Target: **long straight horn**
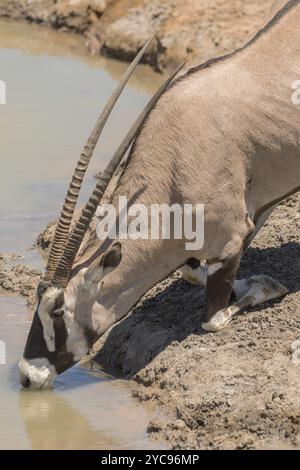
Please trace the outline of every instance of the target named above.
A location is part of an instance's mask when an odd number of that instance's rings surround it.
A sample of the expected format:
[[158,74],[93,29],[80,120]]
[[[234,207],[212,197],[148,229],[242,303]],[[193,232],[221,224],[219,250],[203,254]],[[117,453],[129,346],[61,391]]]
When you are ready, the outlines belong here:
[[52,282],[55,286],[66,288],[74,262],[90,223],[95,213],[103,195],[113,175],[136,135],[142,125],[160,97],[183,66],[183,64],[175,71],[159,89],[136,120],[132,127],[119,147],[105,169],[96,185],[94,190],[84,209],[81,214],[80,218],[71,234],[66,246],[64,253],[57,266]]
[[111,112],[125,86],[151,42],[154,36],[147,41],[147,42],[130,65],[110,98],[98,119],[95,126],[88,139],[76,167],[68,190],[56,229],[52,245],[48,259],[44,280],[50,281],[55,271],[57,264],[63,253],[69,236],[70,228],[74,212],[83,180],[94,150],[104,127]]

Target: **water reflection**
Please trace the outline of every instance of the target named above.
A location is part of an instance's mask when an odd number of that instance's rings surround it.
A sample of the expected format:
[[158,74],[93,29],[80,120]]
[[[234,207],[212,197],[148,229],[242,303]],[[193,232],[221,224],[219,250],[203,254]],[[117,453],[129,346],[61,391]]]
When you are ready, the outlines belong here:
[[20,413],[24,421],[26,433],[30,440],[32,449],[49,450],[58,449],[116,449],[118,446],[116,441],[109,436],[103,431],[93,429],[89,421],[72,406],[62,396],[51,391],[36,392],[33,397],[31,392],[27,391],[21,391],[19,395],[19,407]]

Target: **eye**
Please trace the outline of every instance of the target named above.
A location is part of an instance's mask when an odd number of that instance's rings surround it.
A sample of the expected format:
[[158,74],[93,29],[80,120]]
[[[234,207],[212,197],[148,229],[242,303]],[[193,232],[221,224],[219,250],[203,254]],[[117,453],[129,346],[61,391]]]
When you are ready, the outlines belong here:
[[63,316],[64,314],[64,310],[62,309],[57,309],[53,310],[50,314],[50,317],[54,318],[58,318]]
[[58,318],[63,316],[64,314],[63,306],[64,304],[64,294],[62,291],[56,298],[53,310],[50,312],[50,316],[53,318]]

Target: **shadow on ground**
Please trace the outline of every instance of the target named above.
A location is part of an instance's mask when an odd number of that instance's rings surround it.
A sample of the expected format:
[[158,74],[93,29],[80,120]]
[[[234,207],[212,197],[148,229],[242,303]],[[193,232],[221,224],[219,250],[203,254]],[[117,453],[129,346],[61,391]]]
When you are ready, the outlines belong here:
[[[96,361],[104,370],[119,376],[131,377],[144,367],[173,341],[181,342],[191,334],[206,335],[200,325],[205,306],[205,288],[191,285],[182,279],[177,272],[172,277],[164,281],[150,291],[146,295],[133,310],[132,314],[119,324],[110,332],[97,356]],[[277,248],[249,248],[242,260],[238,277],[243,278],[261,274],[266,274],[283,283],[287,286],[290,292],[297,292],[300,287],[300,271],[299,260],[300,244],[289,242]],[[258,312],[267,306],[282,301],[280,300],[257,307],[253,310]]]

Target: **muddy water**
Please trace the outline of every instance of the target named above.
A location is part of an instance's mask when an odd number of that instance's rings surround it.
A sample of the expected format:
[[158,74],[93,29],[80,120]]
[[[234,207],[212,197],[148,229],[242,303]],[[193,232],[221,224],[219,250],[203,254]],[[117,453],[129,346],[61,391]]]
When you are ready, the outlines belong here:
[[[5,81],[7,89],[7,105],[0,105],[0,252],[21,252],[28,264],[40,266],[42,262],[35,251],[26,249],[48,220],[56,216],[73,166],[102,106],[125,69],[125,64],[87,55],[83,41],[75,36],[67,35],[36,26],[0,20],[0,80]],[[146,427],[154,412],[141,406],[132,398],[130,384],[103,376],[93,375],[77,366],[56,379],[55,390],[35,393],[20,390],[17,368],[31,320],[22,298],[0,295],[0,340],[6,344],[6,365],[0,365],[0,448],[67,449],[121,449],[162,447],[149,441],[146,434]],[[127,89],[111,119],[95,154],[83,193],[85,198],[94,181],[93,175],[102,168],[126,130],[161,79],[145,67],[140,67]]]
[[[72,169],[100,111],[125,69],[127,65],[87,54],[84,41],[77,37],[38,26],[0,20],[0,79],[6,83],[7,95],[7,105],[0,105],[0,156],[1,160],[0,183],[0,229],[1,251],[14,251],[27,248],[41,226],[57,213]],[[95,153],[87,179],[86,189],[93,183],[93,175],[102,168],[141,109],[148,98],[148,94],[156,89],[162,78],[146,67],[140,66],[114,111]]]
[[149,441],[146,434],[147,424],[152,414],[150,410],[144,408],[130,396],[130,387],[124,382],[94,375],[79,367],[73,368],[56,379],[54,390],[37,392],[21,390],[18,381],[17,365],[30,323],[30,317],[26,312],[24,300],[16,297],[1,296],[0,300],[1,318],[1,339],[6,345],[6,366],[0,365],[0,449],[114,449],[159,448],[160,446]]

